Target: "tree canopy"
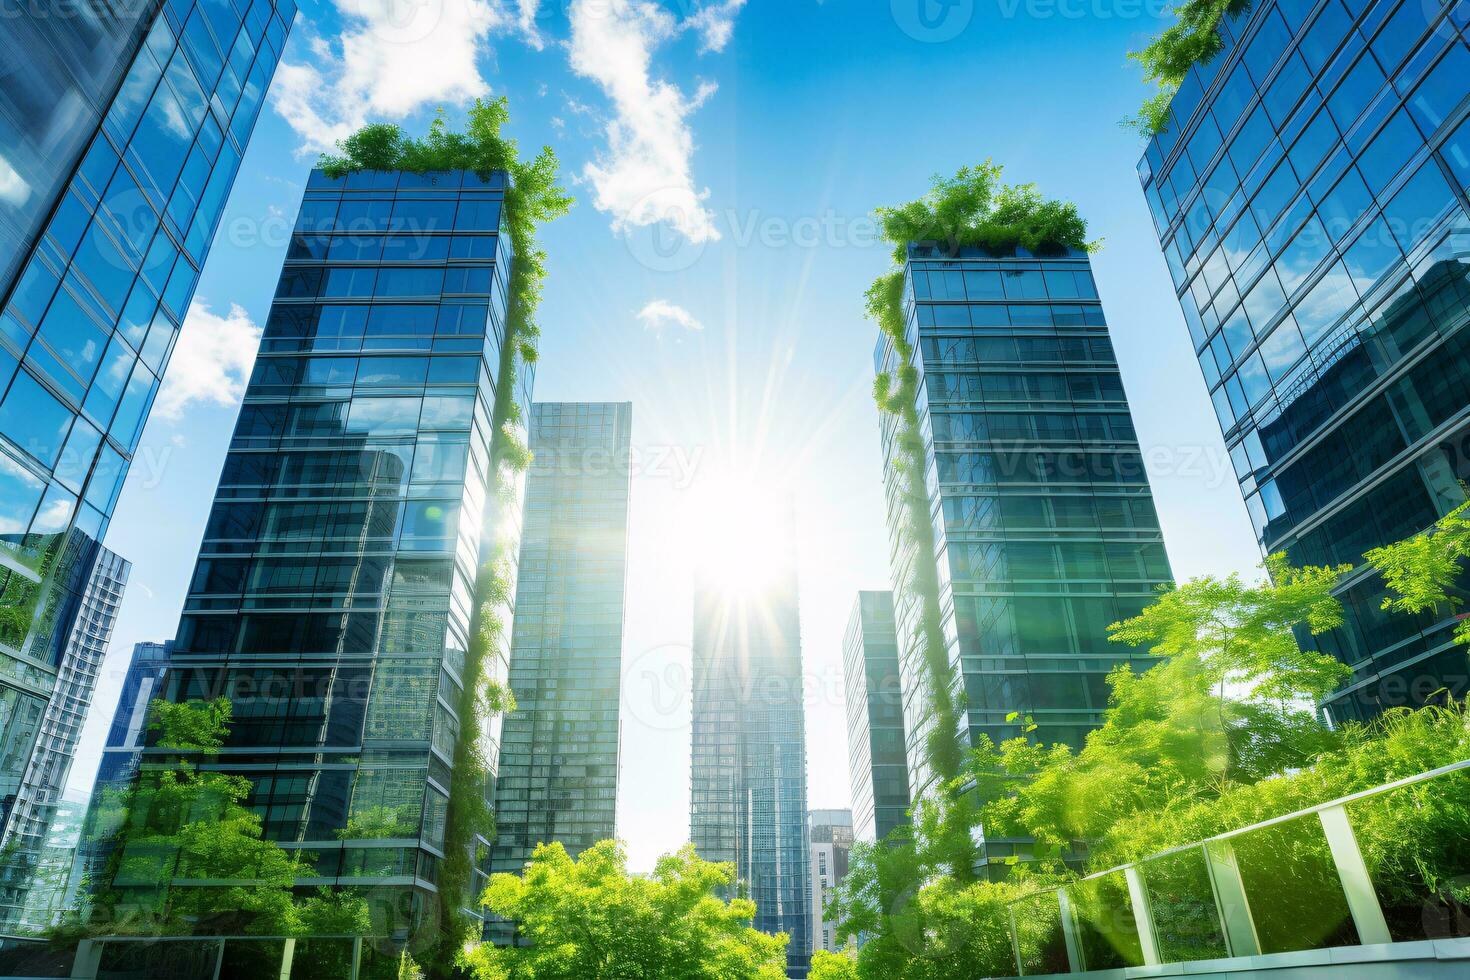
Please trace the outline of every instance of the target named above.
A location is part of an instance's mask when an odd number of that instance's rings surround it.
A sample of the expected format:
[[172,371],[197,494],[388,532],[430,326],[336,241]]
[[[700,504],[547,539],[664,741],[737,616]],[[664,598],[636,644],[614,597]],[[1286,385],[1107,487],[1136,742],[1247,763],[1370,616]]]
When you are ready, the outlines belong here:
[[756,908],[749,899],[719,897],[734,884],[734,866],[700,860],[690,845],[660,860],[650,877],[629,874],[623,845],[610,840],[598,843],[573,860],[560,843],[538,845],[522,875],[500,874],[493,876],[481,902],[490,913],[513,921],[529,945],[506,949],[480,943],[467,950],[463,960],[476,980],[604,980],[643,977],[665,980],[779,980],[785,976],[787,936],[761,933],[750,927]]
[[1127,123],[1145,135],[1154,135],[1166,130],[1171,100],[1194,65],[1207,62],[1220,52],[1225,44],[1218,28],[1224,17],[1242,14],[1251,8],[1254,0],[1186,0],[1171,11],[1177,18],[1177,22],[1155,37],[1141,50],[1129,53],[1129,58],[1143,66],[1146,80],[1157,87],[1156,94],[1144,102],[1138,115]]

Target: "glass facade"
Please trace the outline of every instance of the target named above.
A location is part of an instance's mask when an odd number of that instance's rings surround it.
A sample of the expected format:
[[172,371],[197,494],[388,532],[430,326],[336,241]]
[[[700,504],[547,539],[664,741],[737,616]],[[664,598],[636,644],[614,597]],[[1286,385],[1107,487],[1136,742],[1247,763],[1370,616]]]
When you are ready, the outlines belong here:
[[695,581],[692,662],[691,840],[702,859],[735,864],[740,890],[757,904],[756,930],[788,933],[788,976],[805,978],[811,955],[810,845],[806,820],[806,762],[802,665],[795,560],[774,555],[769,560],[780,567],[767,587],[732,594],[699,578]]
[[170,0],[160,5],[42,3],[39,10],[5,17],[0,33],[0,405],[0,740],[0,786],[13,787],[24,777],[35,732],[53,692],[96,543],[101,542],[174,344],[295,10],[293,0]]
[[131,565],[115,554],[93,543],[86,558],[70,565],[77,573],[87,568],[85,580],[63,593],[73,607],[62,615],[71,625],[53,688],[34,732],[9,743],[17,751],[28,743],[32,746],[19,780],[4,784],[4,832],[0,848],[7,857],[0,871],[0,936],[36,935],[52,925],[70,875],[70,862],[63,871],[57,867],[59,853],[50,843],[57,836],[57,820],[69,821],[76,815],[59,810],[102,663],[109,645]]
[[[1465,193],[1470,181],[1470,125],[1465,119],[1470,70],[1466,4],[1426,4],[1397,0],[1282,0],[1261,3],[1223,25],[1227,49],[1194,71],[1174,99],[1168,129],[1150,142],[1138,171],[1261,549],[1286,552],[1296,564],[1361,563],[1364,551],[1417,533],[1466,499],[1461,484],[1470,474],[1470,224]],[[1325,707],[1337,721],[1370,716],[1387,706],[1418,704],[1442,687],[1465,693],[1467,663],[1451,641],[1452,622],[1430,614],[1416,617],[1384,612],[1381,580],[1360,570],[1341,587],[1347,622],[1322,638],[1301,637],[1353,667],[1356,675]]]
[[[913,561],[936,561],[944,632],[953,670],[962,680],[969,704],[961,737],[972,743],[982,732],[998,742],[1020,732],[1010,713],[1033,716],[1041,740],[1078,744],[1107,707],[1107,673],[1139,655],[1108,640],[1107,625],[1137,614],[1172,577],[1134,427],[1087,257],[1081,253],[1039,257],[1019,249],[1001,256],[970,248],[949,256],[930,245],[910,245],[906,276],[908,328],[921,381],[917,400],[936,543],[935,555],[919,555],[898,529],[904,520],[894,468],[895,418],[885,414],[882,432],[894,580],[903,582]],[[899,594],[895,602],[911,792],[923,796],[931,781],[924,748],[933,717],[925,715],[927,674],[914,642],[919,603]],[[898,369],[893,343],[884,336],[875,355],[879,372]]]
[[596,842],[614,837],[619,757],[619,709],[630,480],[629,461],[632,406],[628,403],[536,403],[531,414],[530,447],[535,457],[528,477],[509,679],[518,707],[505,719],[496,789],[497,837],[491,849],[491,873],[520,873],[538,843],[561,842],[573,858]]
[[808,831],[811,843],[812,922],[810,931],[814,948],[834,952],[840,949],[836,936],[839,923],[825,917],[826,904],[833,898],[833,892],[847,875],[852,844],[854,840],[853,813],[849,810],[813,810],[808,815]]
[[[231,732],[218,764],[252,780],[250,806],[262,816],[265,837],[307,854],[316,874],[302,883],[365,889],[377,934],[432,934],[454,749],[463,720],[457,714],[475,582],[491,536],[519,529],[518,505],[489,496],[492,410],[500,375],[511,244],[500,232],[505,174],[362,172],[331,180],[318,171],[311,175],[206,528],[163,688],[171,701],[228,696],[234,704]],[[505,680],[508,639],[486,665],[490,678]],[[525,370],[513,395],[528,414],[532,372]],[[500,725],[495,720],[479,735],[494,760]]]
[[897,639],[892,592],[884,591],[859,591],[843,640],[846,705],[848,717],[849,770],[852,784],[852,823],[856,838],[870,842],[883,839],[891,830],[908,822],[909,789]]

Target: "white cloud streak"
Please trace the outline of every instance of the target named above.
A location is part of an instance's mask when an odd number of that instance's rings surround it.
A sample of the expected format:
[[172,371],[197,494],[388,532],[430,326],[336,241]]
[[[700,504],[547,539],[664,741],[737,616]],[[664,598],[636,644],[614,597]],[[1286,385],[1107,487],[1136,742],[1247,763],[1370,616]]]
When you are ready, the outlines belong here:
[[185,410],[197,406],[233,407],[241,400],[254,363],[262,331],[240,306],[232,303],[226,317],[212,312],[205,301],[195,297],[190,306],[155,405],[153,413],[173,422],[183,417]]
[[703,331],[703,324],[687,310],[664,299],[655,299],[647,304],[636,316],[644,325],[645,329],[660,335],[667,329],[673,327],[688,331]]
[[[327,150],[370,118],[401,119],[423,106],[436,103],[460,103],[489,94],[489,86],[479,71],[478,58],[488,50],[491,33],[513,23],[499,0],[333,0],[343,23],[336,44],[317,34],[307,38],[311,56],[305,61],[282,61],[272,88],[273,105],[301,139],[303,153]],[[515,23],[526,24],[534,34],[538,0],[520,0]]]
[[687,119],[716,91],[712,83],[699,84],[691,94],[652,73],[652,54],[661,44],[689,30],[699,33],[704,51],[719,51],[729,42],[735,17],[745,0],[725,0],[705,6],[682,21],[649,0],[573,0],[569,13],[571,27],[570,54],[572,70],[597,83],[612,103],[613,116],[605,125],[607,150],[583,169],[583,177],[592,185],[594,206],[612,216],[615,231],[658,224],[667,224],[694,243],[720,239],[712,214],[703,205],[709,191],[696,188],[692,173],[693,135]]

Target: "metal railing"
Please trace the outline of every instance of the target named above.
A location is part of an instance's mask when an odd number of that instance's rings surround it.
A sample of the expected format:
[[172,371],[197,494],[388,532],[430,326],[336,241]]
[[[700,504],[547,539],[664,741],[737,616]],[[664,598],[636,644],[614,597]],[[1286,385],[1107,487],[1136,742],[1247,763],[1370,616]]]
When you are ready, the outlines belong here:
[[1017,900],[1009,910],[1010,937],[1017,976],[1075,973],[1318,949],[1470,936],[1470,759],[1153,855]]

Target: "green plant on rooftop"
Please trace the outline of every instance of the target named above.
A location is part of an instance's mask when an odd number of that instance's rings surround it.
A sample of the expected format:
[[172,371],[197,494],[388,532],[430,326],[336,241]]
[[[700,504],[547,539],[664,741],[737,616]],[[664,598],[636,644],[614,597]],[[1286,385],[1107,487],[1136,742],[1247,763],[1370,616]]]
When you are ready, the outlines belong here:
[[1155,37],[1142,50],[1129,53],[1129,58],[1142,65],[1146,80],[1157,87],[1156,93],[1144,103],[1137,115],[1124,124],[1147,136],[1157,135],[1167,128],[1170,104],[1179,87],[1196,64],[1206,63],[1221,51],[1225,44],[1218,27],[1225,16],[1236,16],[1249,10],[1254,0],[1187,0],[1173,9],[1177,22]]
[[[536,239],[539,226],[566,213],[574,202],[561,185],[557,158],[550,146],[524,161],[515,141],[501,134],[509,116],[506,98],[486,102],[479,100],[469,109],[463,132],[452,131],[440,113],[421,140],[405,136],[395,124],[370,124],[340,142],[338,155],[324,155],[318,166],[334,178],[357,170],[403,170],[418,173],[464,169],[486,177],[498,171],[508,174],[502,222],[513,253],[508,284],[506,336],[502,345],[492,423],[490,501],[513,500],[521,475],[531,461],[515,396],[519,364],[535,362],[539,332],[536,316],[546,275],[546,255]],[[455,747],[445,849],[439,877],[441,940],[429,969],[434,976],[450,974],[460,950],[477,935],[478,922],[465,912],[473,906],[472,879],[483,856],[480,841],[494,837],[494,818],[486,798],[491,761],[487,756],[484,734],[493,715],[514,710],[514,699],[508,688],[495,679],[491,667],[504,639],[506,615],[511,599],[510,544],[498,528],[492,552],[477,576],[474,610],[459,703],[460,731]]]
[[935,544],[925,472],[924,445],[917,414],[918,372],[906,330],[904,271],[911,242],[938,242],[950,255],[967,246],[1003,251],[1019,246],[1035,252],[1096,248],[1086,240],[1086,224],[1072,204],[1043,198],[1034,185],[1002,185],[1003,168],[989,160],[977,166],[961,168],[952,178],[934,177],[929,192],[913,202],[876,211],[882,238],[892,246],[893,269],[878,278],[867,291],[866,310],[895,348],[897,369],[876,377],[874,393],[879,410],[896,420],[895,450],[890,477],[897,485],[900,511],[895,520],[910,557],[901,592],[920,607],[914,646],[906,655],[922,665],[927,696],[925,702],[926,759],[935,777],[929,806],[924,807],[923,832],[932,835],[931,854],[962,880],[968,880],[977,851],[970,834],[972,795],[960,792],[955,781],[961,772],[965,752],[958,737],[965,703],[943,636],[937,573],[933,559]]

